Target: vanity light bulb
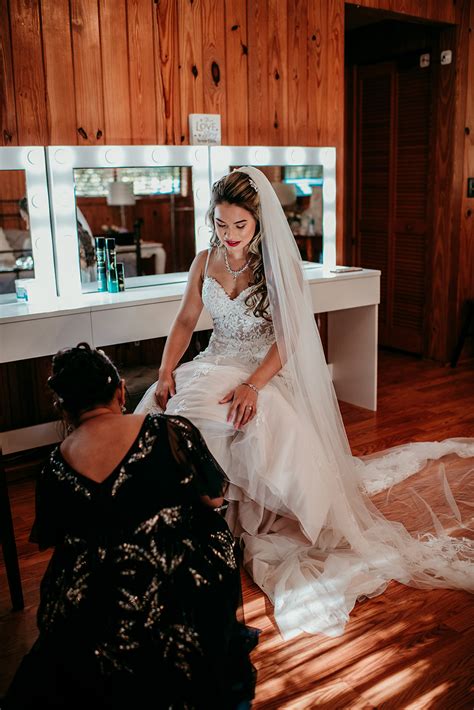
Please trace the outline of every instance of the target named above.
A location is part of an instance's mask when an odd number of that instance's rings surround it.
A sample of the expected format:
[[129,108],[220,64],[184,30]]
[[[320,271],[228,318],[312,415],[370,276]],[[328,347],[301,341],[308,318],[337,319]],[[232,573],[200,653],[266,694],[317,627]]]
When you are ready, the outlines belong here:
[[270,162],[270,151],[266,148],[259,148],[254,151],[254,160],[255,164],[260,165],[268,165]]
[[323,184],[323,198],[325,205],[327,205],[335,202],[336,198],[336,182],[334,178],[325,178]]
[[322,149],[321,154],[321,161],[325,169],[333,169],[336,164],[336,153],[335,148],[326,148]]
[[298,165],[306,163],[306,152],[303,148],[299,147],[292,147],[287,150],[287,160],[288,164]]

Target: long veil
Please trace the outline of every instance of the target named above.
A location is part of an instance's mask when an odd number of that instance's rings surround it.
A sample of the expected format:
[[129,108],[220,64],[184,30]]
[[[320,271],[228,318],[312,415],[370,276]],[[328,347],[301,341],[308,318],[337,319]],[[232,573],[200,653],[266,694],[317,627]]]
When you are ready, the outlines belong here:
[[[393,580],[421,588],[449,587],[474,591],[474,545],[470,539],[469,514],[472,510],[474,475],[474,439],[451,439],[440,442],[415,442],[360,459],[352,455],[313,313],[308,285],[304,280],[300,255],[281,205],[270,183],[260,170],[246,165],[238,170],[248,174],[259,190],[264,267],[275,333],[291,404],[310,433],[307,444],[308,464],[318,485],[303,493],[306,502],[270,531],[254,536],[244,535],[244,562],[256,581],[274,602],[275,619],[283,636],[289,638],[302,631],[335,635],[341,634],[357,598],[377,595]],[[298,475],[295,471],[294,485],[298,485]]]

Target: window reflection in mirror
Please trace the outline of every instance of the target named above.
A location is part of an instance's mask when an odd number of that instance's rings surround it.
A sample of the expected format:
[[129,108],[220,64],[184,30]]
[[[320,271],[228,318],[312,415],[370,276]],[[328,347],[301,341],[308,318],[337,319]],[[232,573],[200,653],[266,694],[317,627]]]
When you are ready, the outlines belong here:
[[194,211],[191,167],[168,166],[164,167],[74,168],[78,243],[83,291],[99,291],[97,261],[97,246],[103,245],[102,237],[115,239],[116,262],[123,265],[126,288],[167,282],[166,275],[187,272],[195,255]]
[[26,176],[24,170],[0,170],[0,294],[15,294],[15,279],[34,278],[34,265],[31,244],[30,228],[26,187]]
[[[276,191],[286,215],[303,260],[319,263],[323,262],[323,203],[322,199],[323,177],[323,165],[287,165],[285,166],[257,166],[267,177]],[[232,169],[239,166],[231,166]]]

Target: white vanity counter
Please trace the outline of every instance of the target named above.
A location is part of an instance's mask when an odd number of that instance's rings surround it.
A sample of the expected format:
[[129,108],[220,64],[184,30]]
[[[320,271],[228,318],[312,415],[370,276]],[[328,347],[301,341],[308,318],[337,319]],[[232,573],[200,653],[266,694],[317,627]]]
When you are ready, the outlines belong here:
[[[10,362],[54,354],[59,349],[85,341],[97,347],[167,336],[185,289],[187,273],[141,277],[139,288],[131,288],[121,293],[92,293],[83,295],[75,300],[57,299],[46,304],[34,303],[0,303],[0,362]],[[322,266],[305,263],[304,272],[310,284],[314,313],[328,313],[328,357],[337,394],[339,399],[372,410],[376,410],[377,394],[377,312],[380,299],[380,271],[364,269],[359,271],[334,274],[323,270]],[[15,432],[4,432],[1,436],[5,452],[19,449],[9,438]],[[211,319],[204,309],[195,331],[212,328]],[[143,278],[151,280],[154,285],[147,285]],[[131,278],[127,283],[133,285]]]

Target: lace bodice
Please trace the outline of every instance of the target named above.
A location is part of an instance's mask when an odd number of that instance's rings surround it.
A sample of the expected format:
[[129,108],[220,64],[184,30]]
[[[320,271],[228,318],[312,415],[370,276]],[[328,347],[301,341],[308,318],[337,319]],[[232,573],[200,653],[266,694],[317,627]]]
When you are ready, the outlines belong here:
[[197,358],[220,356],[242,359],[247,363],[257,363],[262,361],[275,339],[273,325],[261,317],[256,317],[244,302],[250,290],[250,286],[242,291],[236,298],[232,299],[216,279],[211,276],[206,275],[203,282],[202,295],[203,302],[213,321],[213,332],[208,347]]

